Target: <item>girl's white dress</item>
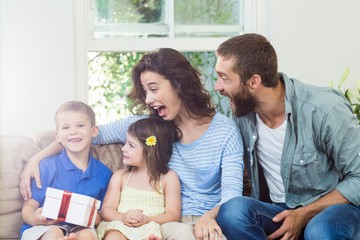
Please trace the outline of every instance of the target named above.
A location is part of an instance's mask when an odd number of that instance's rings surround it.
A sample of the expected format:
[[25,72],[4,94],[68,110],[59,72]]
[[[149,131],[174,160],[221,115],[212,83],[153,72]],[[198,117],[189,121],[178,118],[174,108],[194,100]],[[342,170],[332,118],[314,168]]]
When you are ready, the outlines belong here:
[[[127,180],[124,188],[121,194],[121,199],[117,210],[122,213],[126,213],[129,209],[143,209],[143,213],[148,216],[153,216],[160,215],[165,213],[165,198],[163,193],[162,184],[162,175],[160,178],[160,191],[148,191],[132,188],[128,186],[128,182],[131,176],[132,172],[131,172]],[[114,221],[108,222],[102,221],[97,228],[98,239],[102,240],[108,230],[117,230],[119,231],[130,240],[139,240],[148,239],[149,234],[153,234],[162,237],[159,224],[153,221],[143,225],[139,227],[132,227],[126,226],[123,222],[119,221]]]

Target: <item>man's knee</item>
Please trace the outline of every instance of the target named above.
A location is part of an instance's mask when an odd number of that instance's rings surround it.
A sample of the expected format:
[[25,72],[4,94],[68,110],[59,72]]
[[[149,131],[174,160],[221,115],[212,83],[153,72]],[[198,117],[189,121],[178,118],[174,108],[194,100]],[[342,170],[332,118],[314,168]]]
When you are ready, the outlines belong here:
[[239,197],[233,198],[221,205],[220,209],[219,210],[218,219],[233,219],[234,217],[238,218],[242,218],[242,216],[246,216],[251,211],[254,200],[253,198],[245,197],[241,196],[243,197]]
[[360,233],[358,226],[359,218],[359,208],[352,205],[344,204],[340,204],[338,205],[334,205],[327,208],[312,218],[307,225],[304,232],[304,238],[307,239],[356,239],[355,236],[359,237]]

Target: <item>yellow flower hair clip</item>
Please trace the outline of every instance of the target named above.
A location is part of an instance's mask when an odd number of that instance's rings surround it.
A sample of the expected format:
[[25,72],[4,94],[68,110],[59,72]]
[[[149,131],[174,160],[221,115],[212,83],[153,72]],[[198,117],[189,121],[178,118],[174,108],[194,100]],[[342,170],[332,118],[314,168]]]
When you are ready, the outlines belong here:
[[147,146],[155,146],[157,142],[157,140],[155,136],[153,135],[149,136],[147,139],[146,137],[146,142],[145,142]]

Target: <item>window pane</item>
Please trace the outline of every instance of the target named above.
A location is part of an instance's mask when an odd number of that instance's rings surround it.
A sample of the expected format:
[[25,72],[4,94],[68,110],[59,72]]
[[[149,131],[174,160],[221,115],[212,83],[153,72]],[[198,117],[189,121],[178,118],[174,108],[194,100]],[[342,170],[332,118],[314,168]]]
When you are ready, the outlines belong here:
[[198,1],[190,0],[179,0],[175,2],[175,24],[186,25],[217,25],[221,24],[230,25],[234,25],[239,24],[239,0],[196,0]]
[[119,37],[146,38],[152,37],[159,38],[179,38],[188,37],[193,38],[206,37],[210,38],[235,36],[243,32],[243,0],[92,0],[92,11],[91,15],[93,19],[91,30],[93,30],[92,36],[96,39],[101,38]]
[[117,119],[131,115],[130,107],[131,103],[127,96],[132,85],[130,78],[131,69],[136,62],[138,62],[143,55],[143,53],[130,52],[122,53],[98,52],[88,52],[89,79],[88,83],[89,87],[89,104],[93,107],[96,114],[97,123],[100,124],[106,123],[117,120]]
[[178,0],[174,2],[175,8],[175,37],[227,37],[236,35],[242,32],[240,9],[240,0],[199,0],[195,1],[191,0]]
[[94,38],[111,37],[163,37],[168,35],[168,27],[164,20],[164,1],[162,0],[93,0]]

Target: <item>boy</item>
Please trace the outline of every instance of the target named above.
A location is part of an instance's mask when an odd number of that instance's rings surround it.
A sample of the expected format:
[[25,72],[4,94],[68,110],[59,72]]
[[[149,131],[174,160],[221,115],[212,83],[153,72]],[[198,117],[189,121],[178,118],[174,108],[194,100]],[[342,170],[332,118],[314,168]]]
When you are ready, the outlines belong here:
[[[47,219],[41,215],[47,187],[55,188],[89,196],[102,201],[105,195],[112,173],[110,169],[90,155],[90,149],[92,140],[98,133],[98,129],[95,124],[95,114],[91,107],[81,102],[75,101],[69,101],[60,106],[55,115],[56,129],[56,140],[61,143],[64,149],[60,155],[51,157],[41,162],[40,167],[42,189],[37,188],[33,180],[31,188],[33,192],[32,198],[24,203],[22,211],[22,215],[24,223],[21,229],[21,233],[22,239],[52,239],[67,238],[66,235],[71,233],[72,238],[83,239],[97,239],[96,232],[94,229],[61,222],[55,220]],[[100,217],[97,213],[95,226],[101,221]]]

